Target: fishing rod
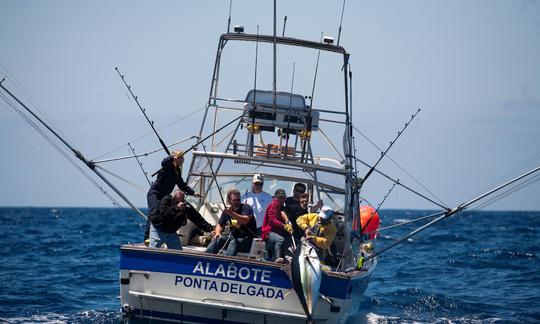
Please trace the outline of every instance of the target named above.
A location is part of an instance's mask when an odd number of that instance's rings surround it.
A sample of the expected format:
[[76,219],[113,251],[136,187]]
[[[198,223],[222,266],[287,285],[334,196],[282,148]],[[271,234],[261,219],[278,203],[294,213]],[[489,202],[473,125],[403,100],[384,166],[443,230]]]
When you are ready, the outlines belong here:
[[[196,148],[200,144],[204,142],[230,125],[240,119],[247,115],[248,113],[253,111],[253,108],[252,108],[245,111],[239,116],[230,121],[226,124],[221,127],[204,138],[200,140],[184,151],[183,155],[185,155],[190,151]],[[164,168],[162,167],[150,176],[154,176],[158,173]]]
[[[211,161],[209,156],[207,153],[204,143],[201,143],[202,146],[205,153],[212,176],[212,177],[216,184],[217,189],[224,207],[225,208],[226,208],[226,204],[221,191],[221,188],[218,182],[216,173],[215,173],[213,168],[212,165],[212,161]],[[250,229],[247,225],[247,224],[243,227],[255,237],[260,237]],[[228,240],[229,240],[232,233],[232,231],[231,231],[227,240],[220,251],[218,253],[219,255],[227,244]]]
[[285,31],[287,21],[287,17],[285,14],[284,19],[282,34],[282,37],[284,37]]
[[[450,208],[433,200],[426,196],[416,191],[405,185],[399,181],[394,179],[382,172],[377,169],[373,166],[374,170],[374,171],[391,181],[411,192],[428,201],[436,205],[441,208],[446,210],[450,210]],[[357,158],[356,157],[356,161],[360,162],[362,164],[367,167],[372,168],[372,166],[365,162]]]
[[68,142],[46,123],[21,101],[13,94],[6,88],[1,84],[5,79],[0,82],[0,87],[12,98],[27,111],[38,121],[50,131],[56,138],[60,140],[63,145],[73,152],[72,153],[97,175],[119,196],[135,211],[146,220],[147,216],[143,213],[129,201],[129,199],[122,194],[105,176],[98,171],[93,163],[85,158],[82,153],[69,144]]
[[215,181],[218,192],[220,196],[222,202],[225,207],[226,205],[225,200],[223,197],[221,190],[221,188],[217,180],[217,177],[213,169],[212,165],[212,161],[211,161],[209,156],[207,153],[204,143],[201,143],[202,146],[205,153],[205,155],[207,159],[209,167],[210,168],[213,179]]
[[137,156],[134,149],[129,142],[127,143],[133,154],[133,156],[136,160],[141,170],[149,185],[151,186],[151,183],[147,175],[147,173],[144,169],[141,162],[140,161]]
[[540,166],[539,166],[513,179],[490,190],[472,199],[467,202],[463,203],[452,209],[443,213],[441,216],[426,224],[420,227],[406,235],[402,237],[395,242],[386,247],[379,251],[365,258],[363,262],[368,261],[380,255],[386,251],[390,249],[420,232],[430,227],[444,219],[464,210],[476,202],[487,197],[504,188],[528,176],[540,171]]
[[115,69],[118,74],[127,88],[131,95],[134,100],[147,121],[155,134],[159,140],[160,143],[167,154],[167,156],[171,154],[167,147],[167,146],[157,132],[157,131],[154,126],[154,122],[149,119],[145,111],[145,110],[140,104],[137,96],[135,96],[131,89],[131,86],[130,86],[126,83],[124,75],[122,75],[117,67],[115,67]]
[[[375,211],[376,214],[378,212],[380,208],[389,196],[390,194],[393,190],[397,184],[398,182],[399,184],[399,179],[397,179],[397,182],[393,183],[393,185],[389,190],[385,196],[384,196],[382,201],[378,204],[378,206]],[[366,226],[367,228],[367,225]]]
[[388,147],[381,155],[377,161],[371,168],[363,178],[362,180],[362,184],[366,181],[373,172],[377,166],[393,145],[401,135],[416,116],[421,110],[422,109],[418,109],[411,117],[409,121],[405,123],[405,124],[402,130],[398,132],[396,138],[392,141],[391,141],[389,146]]

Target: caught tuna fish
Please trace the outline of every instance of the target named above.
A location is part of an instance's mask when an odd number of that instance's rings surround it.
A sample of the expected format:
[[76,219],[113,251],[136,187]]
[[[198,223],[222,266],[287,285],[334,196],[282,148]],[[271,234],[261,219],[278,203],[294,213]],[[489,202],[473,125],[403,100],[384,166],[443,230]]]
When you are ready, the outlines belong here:
[[303,239],[301,243],[294,252],[291,268],[291,273],[293,286],[298,296],[306,314],[309,320],[311,320],[320,295],[321,275],[320,261],[314,247],[308,242]]

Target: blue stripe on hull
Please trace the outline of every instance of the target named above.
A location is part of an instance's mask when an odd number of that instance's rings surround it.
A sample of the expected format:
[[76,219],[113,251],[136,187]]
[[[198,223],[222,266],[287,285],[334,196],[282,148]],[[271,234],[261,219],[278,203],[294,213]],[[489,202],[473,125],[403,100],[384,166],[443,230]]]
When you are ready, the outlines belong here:
[[[236,260],[233,262],[222,259],[218,259],[214,258],[210,255],[204,256],[196,256],[183,254],[161,253],[154,251],[148,251],[121,249],[120,270],[135,270],[166,273],[202,276],[215,279],[215,278],[243,282],[266,285],[286,289],[290,289],[292,285],[287,274],[283,271],[274,267],[266,266],[258,264],[246,263]],[[330,276],[323,272],[320,292],[327,297],[346,299],[351,298],[351,294],[353,295],[362,294],[369,282],[369,278],[359,279],[354,280],[332,276]],[[237,268],[244,267],[252,269],[270,271],[270,279],[271,283],[261,283],[259,277],[258,279],[252,276],[245,280],[239,278],[223,277],[212,275],[198,273],[194,273],[194,268],[197,263],[202,261],[206,265],[207,263],[210,272],[214,273],[220,264],[224,267],[234,264]]]
[[[292,287],[287,274],[278,268],[255,264],[239,262],[238,260],[230,261],[219,259],[213,259],[210,255],[204,256],[196,256],[181,254],[157,253],[152,251],[126,250],[121,250],[120,267],[121,270],[136,270],[200,276],[215,279],[223,279],[249,283],[266,285],[274,287],[288,289]],[[225,270],[225,274],[230,265],[235,265],[238,274],[240,267],[245,267],[251,269],[254,274],[243,278],[239,275],[235,277],[229,276],[214,275],[220,264]],[[195,267],[198,262],[203,262],[204,274],[199,271],[194,272]],[[261,281],[262,271],[268,273],[269,282]]]

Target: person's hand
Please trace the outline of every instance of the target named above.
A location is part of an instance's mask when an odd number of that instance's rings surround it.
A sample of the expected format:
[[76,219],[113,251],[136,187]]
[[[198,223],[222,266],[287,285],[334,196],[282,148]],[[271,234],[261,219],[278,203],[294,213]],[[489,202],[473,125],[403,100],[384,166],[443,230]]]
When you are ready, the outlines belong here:
[[312,233],[311,234],[311,229],[309,226],[305,228],[304,232],[306,236],[307,237],[311,235]]
[[201,198],[204,196],[198,193],[194,193],[194,195],[193,196],[197,198]]
[[294,233],[293,232],[293,229],[291,224],[289,223],[284,225],[284,229],[290,234]]
[[227,215],[232,219],[236,219],[236,216],[234,210],[232,206],[228,206],[230,207],[226,207],[223,212]]
[[231,222],[231,227],[239,227],[238,221],[235,219],[231,219],[230,224]]
[[213,241],[220,238],[221,236],[221,234],[215,233],[212,238],[212,242]]
[[177,208],[179,208],[181,210],[185,209],[185,205],[186,206],[184,202],[180,202],[177,204]]

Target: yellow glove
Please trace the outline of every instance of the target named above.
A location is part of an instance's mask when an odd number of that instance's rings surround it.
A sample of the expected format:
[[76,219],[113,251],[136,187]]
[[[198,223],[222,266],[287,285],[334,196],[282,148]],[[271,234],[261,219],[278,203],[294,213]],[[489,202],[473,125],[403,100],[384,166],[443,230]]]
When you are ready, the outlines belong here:
[[289,223],[284,225],[284,229],[290,234],[294,233],[293,232],[293,229],[291,224]]

